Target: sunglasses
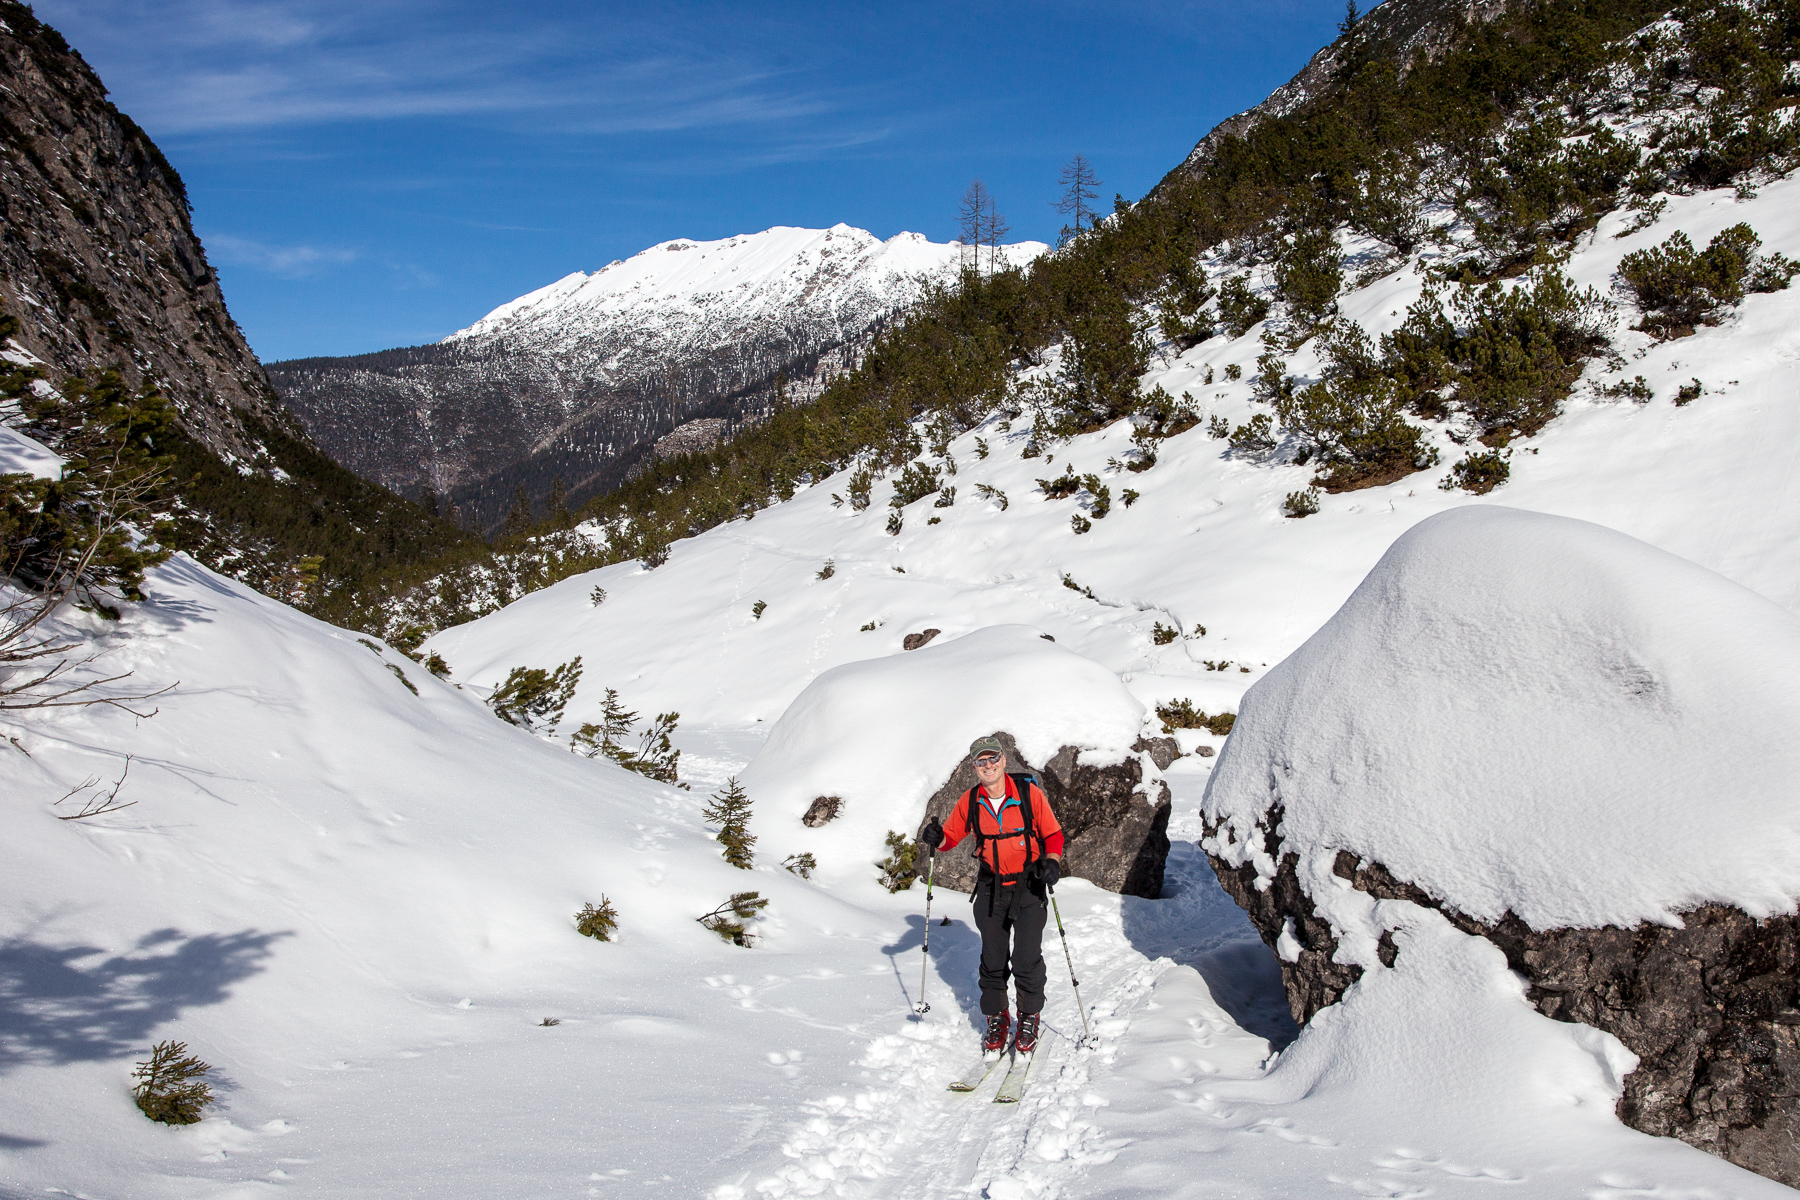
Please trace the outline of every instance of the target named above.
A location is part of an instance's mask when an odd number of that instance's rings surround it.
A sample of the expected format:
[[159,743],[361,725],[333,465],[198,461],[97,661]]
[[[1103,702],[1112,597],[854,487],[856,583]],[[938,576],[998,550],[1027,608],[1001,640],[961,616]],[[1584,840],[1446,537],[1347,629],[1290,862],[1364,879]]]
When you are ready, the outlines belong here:
[[984,767],[992,767],[1002,761],[1002,756],[990,752],[980,755],[974,760],[977,766]]

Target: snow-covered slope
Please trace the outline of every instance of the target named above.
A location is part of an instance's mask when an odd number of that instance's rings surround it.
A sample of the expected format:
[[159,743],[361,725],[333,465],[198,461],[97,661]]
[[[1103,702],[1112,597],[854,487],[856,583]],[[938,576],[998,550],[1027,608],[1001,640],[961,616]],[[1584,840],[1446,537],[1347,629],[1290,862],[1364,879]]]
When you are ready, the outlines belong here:
[[[324,448],[360,474],[407,493],[433,487],[488,524],[505,515],[518,484],[540,502],[558,475],[576,502],[617,482],[653,442],[693,418],[723,418],[733,426],[764,411],[781,373],[795,399],[811,398],[832,374],[855,364],[872,332],[931,285],[953,279],[970,249],[903,232],[885,241],[841,223],[824,230],[785,227],[714,241],[670,240],[589,274],[577,272],[508,303],[438,344],[341,359],[311,359],[270,365],[274,385]],[[998,248],[998,262],[1023,265],[1048,247],[1026,242]],[[983,249],[980,264],[988,270],[995,251]]]
[[[1007,429],[998,415],[949,443],[955,503],[914,502],[897,537],[886,533],[885,488],[867,512],[834,501],[847,479],[822,479],[790,501],[676,544],[664,567],[619,564],[527,597],[502,612],[432,639],[466,683],[493,685],[513,666],[550,666],[582,654],[590,672],[569,719],[591,720],[603,685],[646,710],[680,708],[696,748],[779,719],[817,677],[844,664],[898,655],[903,634],[937,627],[949,639],[996,625],[1028,625],[1108,669],[1147,707],[1185,697],[1207,712],[1236,709],[1241,694],[1321,627],[1399,536],[1430,516],[1466,506],[1498,505],[1594,521],[1710,569],[1790,612],[1800,611],[1800,513],[1787,448],[1800,438],[1800,289],[1750,296],[1725,324],[1660,344],[1619,324],[1619,367],[1596,362],[1555,423],[1513,452],[1511,480],[1486,498],[1439,489],[1443,466],[1382,487],[1323,497],[1321,513],[1299,521],[1281,516],[1282,497],[1307,485],[1310,468],[1237,456],[1200,426],[1158,445],[1158,464],[1142,474],[1121,469],[1130,446],[1124,422],[1027,459],[1024,420]],[[1172,902],[1119,905],[1116,927],[1132,954],[1095,931],[1076,950],[1083,974],[1106,969],[1121,1017],[1112,1062],[1082,1067],[1097,1131],[1077,1154],[1045,1140],[1045,1158],[1009,1195],[1209,1194],[1218,1180],[1261,1180],[1262,1195],[1318,1195],[1335,1182],[1379,1194],[1412,1194],[1428,1179],[1445,1194],[1471,1194],[1497,1179],[1530,1182],[1533,1196],[1709,1188],[1722,1195],[1787,1194],[1715,1159],[1623,1129],[1610,1113],[1629,1055],[1610,1039],[1533,1014],[1495,952],[1427,920],[1410,934],[1435,948],[1323,1015],[1267,1076],[1245,1038],[1255,1025],[1224,989],[1256,976],[1254,948],[1238,970],[1219,971],[1211,873],[1177,841]],[[1672,197],[1657,224],[1619,238],[1631,214],[1609,215],[1566,264],[1576,283],[1608,290],[1620,257],[1684,229],[1696,244],[1743,220],[1771,250],[1800,255],[1800,181],[1787,177],[1745,199],[1728,190]],[[801,1165],[731,1186],[778,1196],[837,1188],[859,1153],[889,1172],[917,1132],[823,1109],[786,1142]],[[1236,424],[1258,411],[1249,398],[1261,329],[1163,356],[1143,379]],[[1410,268],[1346,293],[1340,310],[1375,336],[1399,323],[1424,283]],[[1082,535],[1070,528],[1085,499],[1046,500],[1034,483],[1072,466],[1112,488],[1112,511]],[[1170,836],[1196,838],[1208,759],[1187,758],[1170,771],[1178,805]],[[1619,377],[1648,380],[1647,404],[1600,394],[1591,384]],[[834,754],[881,747],[894,728],[871,718]],[[1073,1117],[1049,1103],[1024,1137],[1049,1139]],[[869,1194],[934,1195],[892,1182],[868,1184]],[[1677,406],[1677,389],[1698,377],[1701,398]],[[1446,463],[1465,452],[1432,427]],[[1201,980],[1156,956],[1203,963]],[[894,720],[917,721],[918,699],[899,705]],[[1197,729],[1179,734],[1185,746],[1219,740]],[[1276,1162],[1263,1153],[1270,1144],[1295,1148]],[[1291,368],[1304,380],[1311,365],[1303,351]],[[1092,1147],[1118,1156],[1100,1170]],[[1180,635],[1158,645],[1157,624]]]

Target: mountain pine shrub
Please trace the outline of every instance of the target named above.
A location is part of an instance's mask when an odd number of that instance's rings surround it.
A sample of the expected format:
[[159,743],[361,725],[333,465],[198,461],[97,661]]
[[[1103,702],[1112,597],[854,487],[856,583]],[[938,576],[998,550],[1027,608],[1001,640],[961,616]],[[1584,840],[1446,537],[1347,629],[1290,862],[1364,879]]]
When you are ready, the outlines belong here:
[[[1219,289],[1217,306],[1224,329],[1233,338],[1241,337],[1253,326],[1267,317],[1269,310],[1269,302],[1251,291],[1248,285],[1248,276],[1236,275],[1226,279]],[[1231,374],[1227,367],[1228,378],[1238,378]]]
[[1249,456],[1265,455],[1276,447],[1271,416],[1265,413],[1260,413],[1251,417],[1248,422],[1238,425],[1231,433],[1228,444],[1233,452]]
[[1235,722],[1235,713],[1223,712],[1211,716],[1195,708],[1190,698],[1181,698],[1156,708],[1157,716],[1161,719],[1164,733],[1171,733],[1177,729],[1204,729],[1221,738],[1229,734]]
[[1153,644],[1160,646],[1170,644],[1179,637],[1179,628],[1166,626],[1159,620],[1153,625],[1152,636]]
[[575,926],[578,934],[603,942],[611,942],[617,930],[617,912],[605,894],[598,905],[591,902],[585,904],[575,915]]
[[975,488],[976,494],[984,499],[992,501],[998,505],[1001,511],[1006,511],[1009,505],[1008,499],[1004,491],[984,483],[976,483]]
[[889,852],[886,858],[875,863],[881,873],[877,880],[891,893],[909,889],[918,877],[917,863],[919,852],[917,843],[900,832],[891,830],[886,834],[885,845]]
[[816,574],[816,579],[821,580],[827,580],[833,577],[835,573],[835,563],[833,558],[828,558]]
[[1290,492],[1284,500],[1282,511],[1284,516],[1290,518],[1302,518],[1318,513],[1320,509],[1320,495],[1318,487],[1311,487],[1302,491]]
[[551,729],[558,724],[577,687],[582,671],[582,658],[578,656],[550,671],[539,668],[518,667],[511,670],[503,683],[489,697],[487,703],[497,716],[509,723],[529,729],[538,726]]
[[[1300,440],[1305,462],[1316,458],[1321,466],[1314,483],[1327,492],[1339,492],[1388,483],[1434,464],[1438,453],[1426,444],[1423,430],[1404,419],[1404,392],[1385,372],[1362,330],[1352,322],[1338,322],[1322,347],[1326,361],[1324,379],[1296,392],[1290,389],[1276,399],[1275,409],[1285,431]],[[1288,516],[1307,515],[1290,510]]]
[[1328,226],[1306,230],[1295,237],[1277,264],[1275,272],[1276,295],[1288,306],[1288,312],[1299,331],[1309,330],[1335,310],[1337,297],[1342,286],[1342,256],[1335,237]]
[[759,599],[751,605],[751,612],[754,619],[759,620],[768,607],[766,601]]
[[747,949],[754,944],[754,934],[747,929],[746,922],[754,918],[770,902],[755,891],[746,891],[734,894],[711,912],[696,919],[702,926],[718,935],[721,939]]
[[208,1085],[199,1080],[213,1068],[196,1056],[188,1054],[186,1042],[164,1041],[153,1045],[150,1059],[137,1063],[132,1075],[137,1081],[133,1089],[135,1103],[148,1119],[171,1125],[187,1125],[201,1121],[203,1108],[216,1101]]
[[1510,450],[1491,449],[1484,452],[1472,453],[1452,466],[1450,475],[1440,484],[1441,490],[1449,491],[1459,488],[1474,494],[1485,494],[1508,480],[1510,473]]
[[1800,266],[1779,254],[1758,255],[1761,241],[1748,224],[1740,223],[1716,234],[1704,250],[1696,251],[1685,233],[1678,231],[1657,247],[1626,255],[1621,261],[1618,275],[1644,316],[1637,328],[1664,339],[1690,335],[1698,325],[1717,325],[1726,311],[1740,303],[1747,291],[1767,292],[1786,289]]
[[1073,532],[1077,535],[1085,534],[1091,530],[1092,526],[1091,522],[1079,512],[1071,516],[1071,525]]
[[736,776],[731,776],[721,791],[714,793],[703,810],[704,819],[719,826],[716,838],[724,848],[723,856],[728,863],[740,869],[749,870],[754,866],[753,851],[757,838],[748,832],[748,823],[751,813],[751,802]]
[[810,879],[812,873],[818,867],[815,857],[810,851],[788,856],[783,862],[783,868],[803,879]]
[[908,464],[894,483],[894,491],[889,503],[896,511],[939,490],[941,483],[940,471],[922,462],[913,462]]
[[1178,350],[1184,351],[1213,336],[1215,329],[1214,321],[1202,311],[1205,305],[1214,298],[1214,292],[1206,280],[1205,274],[1189,262],[1178,262],[1171,271],[1168,284],[1159,303],[1160,314],[1159,329],[1165,339],[1174,344]]

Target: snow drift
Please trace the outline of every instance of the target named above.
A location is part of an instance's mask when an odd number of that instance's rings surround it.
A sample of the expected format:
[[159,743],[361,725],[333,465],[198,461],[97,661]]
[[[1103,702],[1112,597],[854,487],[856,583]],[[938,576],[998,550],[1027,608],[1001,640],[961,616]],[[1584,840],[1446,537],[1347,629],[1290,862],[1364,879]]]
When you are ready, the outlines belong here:
[[1678,913],[1714,901],[1762,916],[1793,911],[1800,888],[1800,699],[1791,682],[1800,665],[1800,619],[1734,582],[1627,536],[1581,521],[1496,507],[1469,507],[1427,519],[1398,540],[1331,621],[1245,695],[1236,727],[1208,788],[1205,816],[1221,825],[1215,852],[1236,865],[1255,858],[1259,876],[1276,870],[1254,829],[1280,804],[1285,839],[1316,853],[1301,878],[1316,895],[1339,849],[1373,860],[1464,913],[1492,922],[1511,911],[1536,929],[1679,922]]
[[[923,818],[927,801],[965,755],[972,739],[1000,730],[1013,733],[1024,756],[1041,765],[1067,744],[1091,752],[1083,761],[1122,761],[1140,732],[1145,709],[1113,674],[1095,662],[1049,641],[1035,628],[1013,625],[984,629],[911,652],[840,666],[819,675],[793,702],[771,730],[766,746],[745,771],[744,783],[758,803],[755,831],[774,854],[813,851],[826,871],[851,868],[866,873],[868,855],[879,849],[889,828],[910,834]],[[843,800],[841,815],[821,829],[805,829],[799,821],[815,797],[834,794]]]

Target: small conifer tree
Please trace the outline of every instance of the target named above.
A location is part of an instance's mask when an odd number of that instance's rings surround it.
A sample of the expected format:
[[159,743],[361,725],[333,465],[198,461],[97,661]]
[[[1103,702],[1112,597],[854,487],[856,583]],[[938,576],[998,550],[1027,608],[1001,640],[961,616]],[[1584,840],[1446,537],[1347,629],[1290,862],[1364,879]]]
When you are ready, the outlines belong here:
[[737,778],[729,777],[722,791],[713,794],[702,813],[706,820],[719,826],[717,838],[724,848],[723,856],[727,862],[738,868],[747,870],[753,867],[753,849],[757,838],[748,832],[747,824],[751,813],[751,801]]
[[874,864],[882,871],[878,881],[891,893],[909,889],[918,876],[917,861],[919,853],[917,843],[900,832],[889,830],[884,843],[890,854],[887,858]]
[[805,852],[793,855],[785,859],[782,864],[785,869],[803,879],[809,879],[812,873],[817,867],[816,857],[810,852]]
[[503,683],[488,699],[488,704],[502,720],[526,728],[536,725],[552,728],[559,723],[568,704],[572,698],[582,672],[582,659],[578,656],[550,671],[539,668],[514,668]]
[[213,1068],[188,1052],[186,1042],[164,1041],[153,1046],[150,1059],[137,1063],[132,1075],[138,1081],[133,1090],[136,1104],[149,1119],[172,1125],[194,1124],[201,1120],[202,1110],[215,1100],[208,1085],[197,1081]]
[[695,919],[705,928],[717,934],[724,940],[745,948],[753,946],[754,935],[746,929],[745,922],[755,917],[770,902],[755,891],[747,891],[734,894],[711,912]]
[[601,902],[597,905],[588,902],[575,916],[576,928],[580,935],[604,942],[610,942],[617,930],[617,912],[607,897],[603,894]]

